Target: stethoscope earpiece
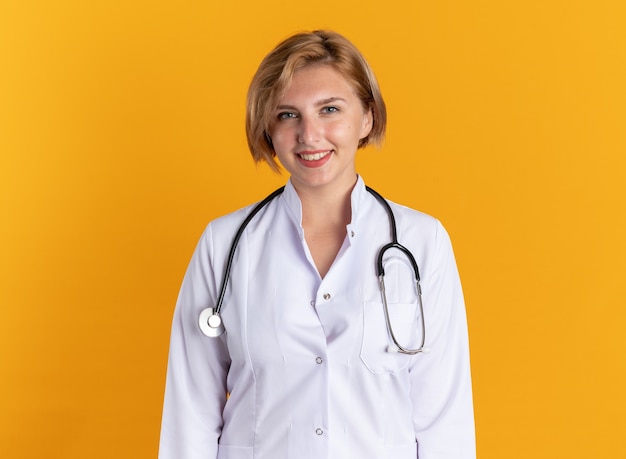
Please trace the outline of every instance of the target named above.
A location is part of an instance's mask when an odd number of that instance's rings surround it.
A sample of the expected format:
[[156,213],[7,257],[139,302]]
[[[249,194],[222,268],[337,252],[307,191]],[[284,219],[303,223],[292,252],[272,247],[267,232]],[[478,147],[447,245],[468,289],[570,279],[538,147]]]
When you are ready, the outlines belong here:
[[214,308],[206,308],[200,313],[199,320],[199,326],[201,330],[206,336],[211,337],[218,337],[224,333],[225,329],[220,316],[219,313],[216,313]]

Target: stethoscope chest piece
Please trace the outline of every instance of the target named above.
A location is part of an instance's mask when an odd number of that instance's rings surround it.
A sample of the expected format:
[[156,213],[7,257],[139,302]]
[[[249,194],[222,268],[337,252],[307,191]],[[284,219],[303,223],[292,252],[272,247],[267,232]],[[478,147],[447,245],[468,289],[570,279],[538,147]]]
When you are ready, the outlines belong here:
[[218,337],[224,333],[225,329],[220,316],[218,313],[216,313],[214,308],[205,308],[201,313],[199,317],[199,326],[203,334],[209,337]]

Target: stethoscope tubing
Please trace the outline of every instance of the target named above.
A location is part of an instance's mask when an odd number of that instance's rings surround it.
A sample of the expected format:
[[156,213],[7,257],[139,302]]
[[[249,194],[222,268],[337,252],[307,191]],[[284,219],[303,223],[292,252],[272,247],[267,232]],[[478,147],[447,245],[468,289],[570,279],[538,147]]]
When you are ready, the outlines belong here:
[[[420,278],[418,266],[412,253],[405,247],[398,243],[396,221],[391,207],[382,195],[366,185],[366,190],[375,197],[384,208],[389,218],[391,237],[391,242],[385,245],[379,250],[376,261],[376,267],[387,328],[395,347],[389,351],[410,355],[426,352],[425,343],[425,322],[423,312],[422,294],[420,284]],[[421,322],[421,342],[419,347],[415,349],[406,348],[400,345],[393,331],[385,291],[384,278],[385,274],[383,260],[385,252],[391,249],[396,249],[403,252],[410,262],[414,272],[419,311]],[[217,302],[215,308],[207,308],[200,313],[199,324],[202,332],[211,337],[219,336],[225,331],[222,323],[220,313],[230,277],[230,273],[234,259],[235,252],[242,234],[250,222],[261,209],[283,192],[284,186],[273,192],[255,206],[239,227],[232,241],[228,256]]]
[[[370,187],[366,186],[367,191],[371,193],[384,207],[389,217],[391,234],[392,241],[381,248],[378,253],[376,262],[377,272],[387,328],[391,338],[397,349],[391,349],[402,354],[414,355],[425,351],[425,321],[423,313],[422,291],[421,290],[419,269],[416,261],[412,253],[405,247],[398,242],[396,221],[392,210],[386,199],[381,195]],[[390,249],[396,249],[405,254],[412,266],[415,277],[415,283],[418,300],[419,313],[421,316],[421,339],[420,346],[415,349],[406,348],[400,344],[393,332],[385,290],[384,278],[385,274],[383,261],[385,252]]]
[[221,285],[221,287],[217,303],[214,309],[214,314],[219,316],[223,302],[228,283],[236,249],[243,232],[255,215],[271,201],[283,192],[285,187],[284,186],[277,189],[256,205],[240,226],[233,239],[230,249]]

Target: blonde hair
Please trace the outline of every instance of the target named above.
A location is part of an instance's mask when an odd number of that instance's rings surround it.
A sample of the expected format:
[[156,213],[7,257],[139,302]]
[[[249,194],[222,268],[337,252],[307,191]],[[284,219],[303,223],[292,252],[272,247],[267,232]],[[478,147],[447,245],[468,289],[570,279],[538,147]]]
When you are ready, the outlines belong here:
[[386,107],[373,71],[363,56],[353,44],[340,34],[330,31],[317,30],[317,31],[297,33],[278,44],[262,61],[253,78],[248,91],[246,121],[246,132],[249,149],[256,162],[265,161],[275,171],[279,170],[269,132],[270,125],[277,102],[283,95],[296,71],[310,65],[319,64],[329,65],[351,83],[365,110],[371,109],[373,117],[373,125],[369,135],[360,140],[358,147],[362,148],[371,143],[380,145],[384,137],[386,126]]

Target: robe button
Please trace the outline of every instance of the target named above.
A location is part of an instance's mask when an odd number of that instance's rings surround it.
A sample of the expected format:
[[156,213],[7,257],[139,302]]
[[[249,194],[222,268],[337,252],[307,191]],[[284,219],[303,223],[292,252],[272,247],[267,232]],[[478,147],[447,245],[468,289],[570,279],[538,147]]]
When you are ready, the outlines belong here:
[[328,293],[325,293],[323,296],[324,300],[329,300],[331,297],[332,296]]
[[315,432],[318,435],[322,435],[324,433],[322,429],[321,428],[317,428]]
[[317,364],[321,364],[323,363],[323,359],[321,357],[317,357],[315,360]]

